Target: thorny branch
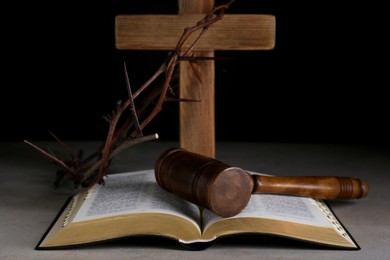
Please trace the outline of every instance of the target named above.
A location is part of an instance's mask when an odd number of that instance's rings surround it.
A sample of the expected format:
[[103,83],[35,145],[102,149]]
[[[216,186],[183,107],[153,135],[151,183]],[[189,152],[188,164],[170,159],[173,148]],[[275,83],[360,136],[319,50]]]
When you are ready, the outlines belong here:
[[[167,59],[147,81],[132,94],[130,83],[125,63],[125,74],[129,97],[125,102],[118,102],[115,111],[110,115],[105,118],[109,125],[106,140],[96,153],[83,160],[82,153],[76,154],[51,132],[51,134],[56,140],[71,157],[70,161],[65,161],[26,140],[24,142],[35,149],[46,157],[60,168],[57,172],[58,177],[55,183],[57,186],[65,175],[69,176],[75,186],[80,185],[87,188],[96,183],[102,184],[108,168],[112,159],[120,152],[134,145],[148,141],[158,139],[158,134],[154,134],[143,136],[142,130],[151,122],[162,109],[164,102],[175,100],[181,102],[197,101],[196,100],[173,98],[168,95],[171,90],[171,82],[176,66],[182,61],[188,61],[195,64],[197,60],[204,59],[208,57],[193,57],[192,53],[197,43],[211,25],[222,19],[225,12],[235,0],[232,0],[227,3],[215,7],[201,20],[195,25],[191,27],[185,28],[174,50],[169,53]],[[136,107],[135,100],[147,89],[153,87],[152,83],[156,81],[159,77],[164,77],[163,83],[152,93],[157,93],[158,101],[154,103],[147,99],[142,107]],[[190,38],[194,33],[198,33],[193,41],[186,45]],[[141,119],[139,118],[146,114],[146,116]],[[128,116],[125,112],[131,112]],[[150,95],[145,98],[152,98]],[[154,107],[149,108],[150,104]],[[94,162],[90,161],[95,158]]]

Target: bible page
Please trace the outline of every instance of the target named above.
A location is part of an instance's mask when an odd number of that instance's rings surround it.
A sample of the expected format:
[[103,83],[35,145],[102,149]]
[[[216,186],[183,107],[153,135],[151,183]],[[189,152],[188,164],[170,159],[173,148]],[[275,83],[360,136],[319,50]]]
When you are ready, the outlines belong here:
[[[247,206],[242,212],[230,218],[247,218],[245,217],[266,218],[287,221],[311,225],[327,227],[332,226],[331,222],[320,206],[319,201],[309,198],[279,195],[254,194],[251,197]],[[206,228],[213,223],[223,218],[221,218],[209,210],[204,210],[203,217],[204,224]]]
[[199,207],[180,198],[176,195],[163,190],[157,183],[154,176],[154,170],[140,171],[127,173],[111,174],[105,179],[105,185],[94,185],[86,196],[83,204],[80,208],[75,216],[73,221],[80,221],[132,213],[167,213],[181,216],[191,221],[198,226],[200,222],[200,216]]

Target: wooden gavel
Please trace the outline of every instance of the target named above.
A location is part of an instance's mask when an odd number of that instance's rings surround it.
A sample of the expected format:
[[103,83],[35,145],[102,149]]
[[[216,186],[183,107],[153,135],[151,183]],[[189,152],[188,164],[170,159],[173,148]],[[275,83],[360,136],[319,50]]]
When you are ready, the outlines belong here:
[[247,205],[252,194],[276,194],[309,197],[328,200],[339,199],[356,199],[365,197],[368,193],[368,184],[363,180],[348,177],[314,176],[299,176],[295,177],[279,176],[268,176],[251,174],[240,168],[231,166],[215,159],[191,152],[181,148],[177,148],[173,147],[168,149],[161,154],[155,164],[155,175],[157,183],[163,188],[168,191],[176,194],[184,199],[200,206],[211,210],[218,215],[222,217],[231,217],[241,212]]

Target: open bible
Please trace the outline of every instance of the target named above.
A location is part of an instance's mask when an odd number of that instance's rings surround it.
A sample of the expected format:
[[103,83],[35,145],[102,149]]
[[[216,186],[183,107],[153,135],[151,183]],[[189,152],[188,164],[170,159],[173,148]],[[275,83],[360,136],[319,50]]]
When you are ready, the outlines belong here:
[[278,236],[301,240],[326,246],[350,249],[361,249],[336,217],[327,204],[322,201],[309,198],[278,195],[256,195],[252,196],[246,208],[239,214],[233,217],[223,218],[206,209],[202,209],[170,192],[163,190],[157,183],[154,176],[154,170],[150,170],[122,173],[108,175],[105,185],[97,184],[89,189],[82,191],[70,198],[37,245],[36,249],[47,249],[72,247],[95,243],[99,243],[110,240],[142,235],[161,236],[176,240],[182,245],[193,247],[201,244],[205,249],[218,239],[227,236],[246,234],[258,234]]

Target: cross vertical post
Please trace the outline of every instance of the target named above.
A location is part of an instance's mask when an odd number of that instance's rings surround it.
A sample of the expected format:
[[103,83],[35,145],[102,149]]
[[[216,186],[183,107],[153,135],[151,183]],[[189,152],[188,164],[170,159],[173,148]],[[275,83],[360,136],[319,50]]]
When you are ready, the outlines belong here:
[[[215,111],[214,102],[215,90],[214,86],[215,78],[215,74],[214,61],[210,60],[197,61],[196,66],[191,66],[190,62],[182,62],[180,65],[180,79],[179,92],[181,98],[193,98],[201,102],[181,102],[179,111],[180,125],[180,146],[185,149],[211,157],[215,158]],[[194,14],[204,14],[209,12],[214,6],[214,0],[202,0],[198,1],[184,0],[179,0],[179,15]],[[209,57],[214,57],[214,51],[212,49],[208,50],[198,51],[193,53],[194,57],[198,56]]]

